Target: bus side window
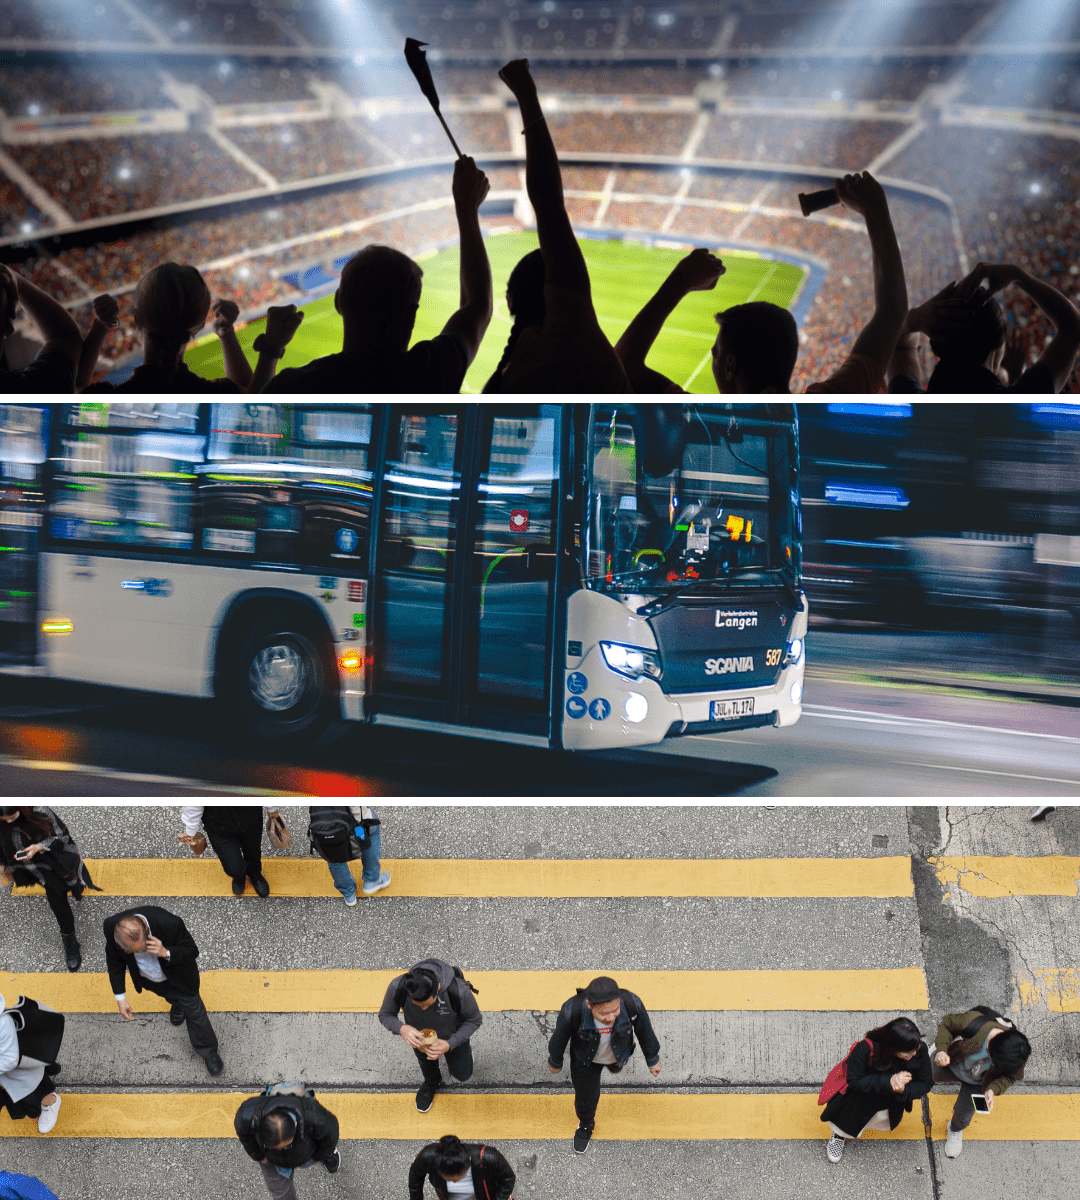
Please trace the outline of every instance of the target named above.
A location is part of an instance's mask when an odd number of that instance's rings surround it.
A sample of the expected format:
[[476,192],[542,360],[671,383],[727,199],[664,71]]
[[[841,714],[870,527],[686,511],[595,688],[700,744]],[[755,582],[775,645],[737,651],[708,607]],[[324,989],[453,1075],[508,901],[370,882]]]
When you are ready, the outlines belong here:
[[[56,540],[114,544],[133,544],[175,551],[190,550],[194,543],[194,501],[197,466],[204,462],[206,439],[200,435],[175,430],[190,427],[194,405],[109,405],[71,405],[68,425],[61,431],[60,452],[55,465],[54,494],[49,513],[49,533]],[[139,431],[138,425],[153,421],[158,427]]]

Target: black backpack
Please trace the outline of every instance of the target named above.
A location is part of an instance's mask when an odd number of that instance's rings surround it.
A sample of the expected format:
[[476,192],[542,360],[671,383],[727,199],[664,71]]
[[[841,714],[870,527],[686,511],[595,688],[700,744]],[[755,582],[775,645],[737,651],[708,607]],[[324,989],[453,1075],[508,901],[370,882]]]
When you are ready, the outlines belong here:
[[[452,986],[447,988],[446,992],[451,1008],[456,1014],[460,1015],[461,1009],[460,997]],[[470,981],[465,978],[460,966],[452,966],[454,981],[461,981],[475,995],[479,995],[479,990],[474,987]],[[398,1008],[402,1008],[407,998],[407,993],[405,989],[405,976],[402,976],[396,994],[396,1001]]]
[[[354,831],[357,824],[349,806],[310,806],[308,834],[312,854],[316,854],[333,863],[344,863],[361,858],[362,844]],[[381,823],[377,818],[373,817],[359,822],[365,838],[370,837],[370,830]]]
[[[576,988],[576,996],[571,1007],[570,1024],[571,1037],[576,1036],[581,1027],[586,988]],[[623,1006],[632,1022],[637,1020],[638,1012],[635,996],[627,991],[620,988],[619,993]]]

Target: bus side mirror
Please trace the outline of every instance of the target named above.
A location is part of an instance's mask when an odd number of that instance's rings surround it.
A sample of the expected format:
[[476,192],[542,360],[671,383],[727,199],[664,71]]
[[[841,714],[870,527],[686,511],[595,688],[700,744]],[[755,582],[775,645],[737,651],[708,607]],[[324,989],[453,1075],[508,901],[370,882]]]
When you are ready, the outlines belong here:
[[673,404],[654,405],[632,405],[631,423],[634,429],[640,467],[644,475],[651,478],[660,478],[669,474],[681,465],[683,453],[688,439],[688,426],[685,413],[685,406]]

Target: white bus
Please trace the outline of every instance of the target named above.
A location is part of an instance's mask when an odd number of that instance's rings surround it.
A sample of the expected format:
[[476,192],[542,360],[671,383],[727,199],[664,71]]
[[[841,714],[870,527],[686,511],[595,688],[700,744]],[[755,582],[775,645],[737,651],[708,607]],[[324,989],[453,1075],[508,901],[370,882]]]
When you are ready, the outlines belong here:
[[9,697],[26,674],[217,700],[257,738],[296,745],[329,740],[357,721],[579,750],[653,744],[672,736],[795,723],[801,712],[807,607],[802,591],[797,424],[792,404],[315,403],[38,403],[0,405],[0,668]]

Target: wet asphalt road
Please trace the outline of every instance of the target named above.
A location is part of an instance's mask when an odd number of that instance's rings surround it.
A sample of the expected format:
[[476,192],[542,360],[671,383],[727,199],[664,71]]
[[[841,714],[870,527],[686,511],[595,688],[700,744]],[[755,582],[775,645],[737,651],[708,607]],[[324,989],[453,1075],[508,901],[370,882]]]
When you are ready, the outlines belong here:
[[212,703],[35,680],[5,679],[0,684],[0,795],[7,797],[166,797],[276,794],[399,797],[930,797],[1080,797],[1080,690],[1071,677],[1075,669],[1060,643],[1037,639],[1039,662],[1020,634],[904,634],[887,632],[819,630],[811,633],[804,717],[796,726],[672,740],[649,750],[572,755],[456,737],[357,726],[333,746],[297,753],[245,746],[229,733]]

